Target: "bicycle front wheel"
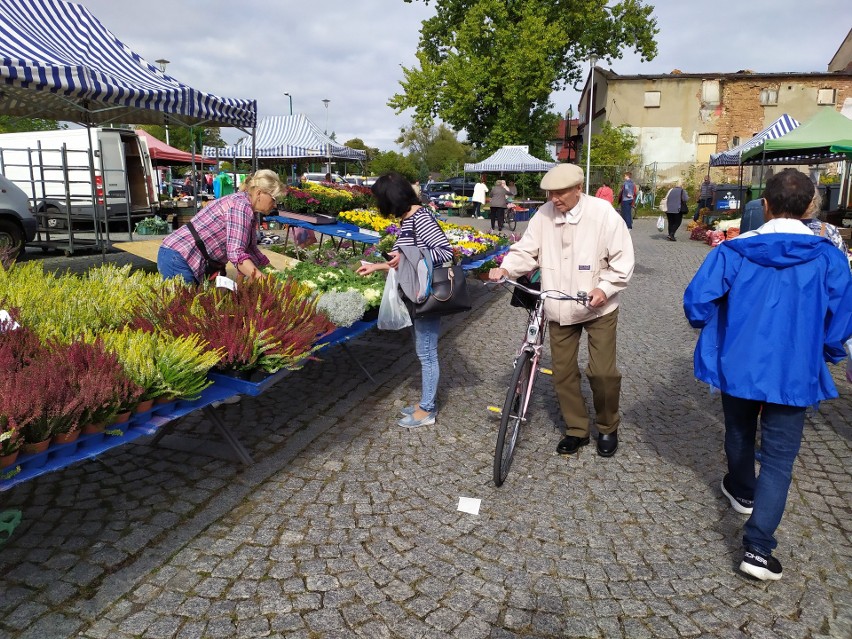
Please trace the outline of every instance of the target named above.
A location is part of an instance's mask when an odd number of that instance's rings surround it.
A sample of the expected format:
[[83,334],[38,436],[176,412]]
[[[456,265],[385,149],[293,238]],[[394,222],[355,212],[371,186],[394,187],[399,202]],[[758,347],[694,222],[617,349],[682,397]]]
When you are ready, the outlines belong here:
[[532,353],[524,350],[517,358],[502,412],[494,458],[493,469],[493,478],[496,486],[501,486],[507,477],[512,461],[522,424],[525,420],[530,379],[532,372]]
[[513,211],[508,211],[507,214],[506,224],[508,228],[512,231],[516,231],[517,222],[515,214]]

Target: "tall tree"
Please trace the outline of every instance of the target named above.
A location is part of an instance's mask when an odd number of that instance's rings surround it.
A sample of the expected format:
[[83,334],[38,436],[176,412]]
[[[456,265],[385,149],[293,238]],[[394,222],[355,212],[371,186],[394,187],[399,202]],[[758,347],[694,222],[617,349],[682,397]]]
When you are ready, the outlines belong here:
[[471,159],[471,149],[469,145],[458,140],[456,132],[443,125],[425,127],[414,125],[402,129],[401,134],[396,141],[401,147],[409,152],[409,158],[415,166],[425,165],[429,171],[446,173],[446,167],[460,166]]
[[401,174],[411,181],[418,179],[417,169],[413,163],[408,158],[401,154],[394,151],[386,151],[384,152],[379,152],[373,160],[369,164],[369,173],[372,175],[381,175],[391,171],[395,171]]
[[[619,176],[622,172],[639,163],[640,157],[635,151],[637,140],[636,136],[629,131],[627,126],[613,127],[611,123],[604,122],[600,131],[591,136],[591,144],[590,163],[610,185],[617,184]],[[585,145],[581,148],[580,165],[585,166],[587,150]]]
[[4,115],[0,115],[0,133],[5,133],[35,131],[43,131],[61,129],[67,128],[67,125],[58,122],[54,120],[35,118],[26,118]]
[[345,142],[343,146],[358,150],[362,150],[366,152],[366,162],[370,162],[379,152],[378,148],[371,147],[367,146],[361,138],[354,138]]
[[[191,148],[191,143],[194,137],[196,148],[196,153],[200,155],[203,146],[227,146],[220,136],[220,129],[216,127],[189,127],[177,125],[170,125],[168,142],[170,146],[189,152]],[[160,125],[142,125],[140,127],[161,141],[166,141],[165,127]]]
[[647,61],[656,55],[655,35],[658,31],[651,6],[645,6],[642,0],[625,0],[606,8],[606,0],[421,0],[436,5],[436,15],[422,23],[417,54],[419,67],[403,68],[402,92],[393,96],[388,104],[398,112],[413,107],[418,126],[430,126],[437,116],[457,130],[465,129],[469,142],[490,152],[505,144],[529,144],[533,153],[543,155],[556,118],[550,98],[552,92],[578,84],[588,71],[585,62],[591,54],[603,59],[620,58],[624,49],[633,48]]

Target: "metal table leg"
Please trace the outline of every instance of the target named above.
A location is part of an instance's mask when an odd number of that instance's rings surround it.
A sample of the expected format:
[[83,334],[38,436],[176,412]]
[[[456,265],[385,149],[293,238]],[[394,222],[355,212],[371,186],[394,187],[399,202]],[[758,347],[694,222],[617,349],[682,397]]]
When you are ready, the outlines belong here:
[[236,436],[221,418],[215,409],[212,406],[208,405],[202,408],[203,414],[212,422],[228,445],[232,448],[243,464],[248,465],[255,463],[251,456]]

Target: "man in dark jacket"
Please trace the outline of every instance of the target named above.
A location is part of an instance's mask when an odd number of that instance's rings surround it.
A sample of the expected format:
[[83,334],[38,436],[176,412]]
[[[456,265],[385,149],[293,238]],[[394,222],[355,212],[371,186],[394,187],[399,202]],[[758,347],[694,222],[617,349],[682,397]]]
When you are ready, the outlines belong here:
[[[794,463],[801,444],[806,407],[838,395],[825,361],[837,364],[845,358],[843,345],[852,333],[852,278],[847,260],[828,239],[814,235],[800,220],[813,197],[814,187],[807,175],[790,168],[769,179],[763,196],[769,220],[759,228],[719,245],[710,252],[684,294],[684,310],[692,326],[702,329],[694,355],[695,376],[721,390],[725,424],[725,450],[729,469],[721,483],[721,491],[738,513],[750,515],[743,529],[744,554],[738,569],[760,580],[778,580],[782,574],[781,563],[771,555],[777,544],[774,534],[783,516]],[[755,477],[755,440],[759,417],[761,436],[759,477]]]

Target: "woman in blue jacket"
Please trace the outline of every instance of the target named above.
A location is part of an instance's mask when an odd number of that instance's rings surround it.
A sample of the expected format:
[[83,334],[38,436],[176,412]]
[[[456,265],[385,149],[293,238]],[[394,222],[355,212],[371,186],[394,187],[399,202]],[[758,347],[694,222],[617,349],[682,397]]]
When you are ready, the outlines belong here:
[[[777,544],[774,533],[783,515],[794,462],[800,447],[806,407],[838,395],[825,361],[837,364],[845,358],[843,344],[852,333],[852,278],[847,260],[827,239],[814,235],[800,220],[813,196],[814,187],[806,175],[792,168],[770,177],[763,198],[771,220],[758,229],[721,244],[709,254],[684,293],[684,310],[692,326],[702,329],[694,355],[695,376],[721,390],[725,424],[725,448],[729,473],[722,479],[721,490],[736,511],[750,516],[744,527],[743,541],[745,549],[739,570],[761,580],[781,578],[782,566],[771,554]],[[755,478],[755,439],[758,416],[761,424],[761,470]]]

